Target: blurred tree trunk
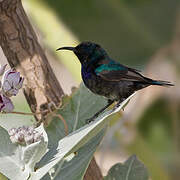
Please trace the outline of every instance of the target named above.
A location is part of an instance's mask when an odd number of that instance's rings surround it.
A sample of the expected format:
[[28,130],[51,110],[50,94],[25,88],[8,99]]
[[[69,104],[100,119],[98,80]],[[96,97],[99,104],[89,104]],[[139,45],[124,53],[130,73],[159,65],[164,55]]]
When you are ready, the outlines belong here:
[[[11,67],[15,67],[19,71],[22,73],[25,78],[24,94],[30,107],[33,112],[38,112],[42,110],[48,110],[48,105],[53,102],[57,106],[61,104],[61,99],[64,94],[61,87],[54,74],[44,53],[37,40],[37,38],[31,25],[28,19],[22,6],[21,0],[0,0],[0,44],[7,59]],[[93,159],[87,171],[87,174],[99,175],[98,177],[102,177],[101,173],[94,159]],[[97,177],[92,176],[86,176],[86,179],[89,180],[97,179]],[[41,121],[43,117],[40,115],[35,116],[36,120]]]
[[[39,112],[43,106],[43,108],[47,108],[50,102],[54,102],[54,104],[58,106],[61,101],[61,98],[64,94],[54,74],[44,53],[37,40],[37,38],[33,30],[25,13],[20,0],[6,0],[0,2],[0,43],[4,53],[11,67],[15,67],[17,69],[22,73],[25,78],[25,84],[24,93],[32,111],[35,112]],[[40,114],[39,116],[35,116],[38,121],[42,118]]]
[[86,173],[84,177],[84,180],[102,180],[103,178],[102,174],[101,173],[100,169],[97,164],[94,157],[93,156],[93,160],[92,158],[90,165],[89,163],[88,171],[87,169]]

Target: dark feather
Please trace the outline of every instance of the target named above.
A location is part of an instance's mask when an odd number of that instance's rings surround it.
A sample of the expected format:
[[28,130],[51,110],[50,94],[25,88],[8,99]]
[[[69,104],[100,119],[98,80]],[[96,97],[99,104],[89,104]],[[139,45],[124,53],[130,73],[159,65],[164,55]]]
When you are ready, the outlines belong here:
[[[108,81],[119,81],[123,80],[130,81],[146,81],[146,80],[143,75],[142,76],[139,72],[138,74],[138,70],[130,68],[127,67],[120,64],[110,64],[106,64],[106,69],[105,67],[103,71],[103,69],[103,67],[99,66],[99,69],[102,69],[102,70],[97,72],[97,75],[104,79]],[[114,65],[116,68],[116,69],[114,68],[113,70],[112,66]],[[118,70],[119,69],[121,70]]]

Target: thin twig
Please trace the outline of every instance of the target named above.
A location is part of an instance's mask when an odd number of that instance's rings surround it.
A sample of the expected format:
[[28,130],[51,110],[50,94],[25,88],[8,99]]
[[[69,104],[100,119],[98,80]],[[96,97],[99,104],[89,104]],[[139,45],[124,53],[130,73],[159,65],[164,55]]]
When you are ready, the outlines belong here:
[[[26,115],[34,116],[35,115],[42,114],[42,112],[30,113],[24,112],[20,112],[15,111],[11,112],[0,112],[2,114],[13,114]],[[44,111],[43,112],[44,114]]]
[[48,108],[51,116],[53,117],[57,117],[63,122],[65,131],[65,135],[68,135],[68,126],[66,122],[66,121],[61,114],[56,114],[54,110],[53,112],[50,107],[51,106],[53,105],[54,106],[56,110],[62,109],[62,105],[56,106],[57,105],[53,102],[52,102],[48,104]]
[[51,116],[57,117],[63,122],[65,131],[65,134],[68,135],[68,126],[65,119],[64,119],[62,115],[58,114],[54,114]]
[[0,112],[2,114],[12,114],[27,115],[32,116],[40,114],[47,112],[49,112],[53,115],[51,116],[57,117],[63,122],[65,130],[65,134],[68,135],[68,126],[65,120],[62,115],[58,114],[53,114],[55,113],[48,110],[45,110],[45,111],[33,113],[21,112],[14,111],[12,112]]

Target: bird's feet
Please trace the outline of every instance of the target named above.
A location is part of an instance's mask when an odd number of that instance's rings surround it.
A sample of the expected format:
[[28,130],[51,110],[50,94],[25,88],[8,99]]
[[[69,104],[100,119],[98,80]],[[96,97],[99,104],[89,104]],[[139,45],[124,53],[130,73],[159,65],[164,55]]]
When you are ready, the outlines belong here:
[[110,100],[109,98],[108,102],[109,103],[95,114],[94,115],[94,116],[86,120],[87,125],[88,124],[96,119],[99,115],[100,114],[103,112],[105,111],[103,110],[106,110],[110,105],[114,103],[114,100]]
[[95,120],[94,118],[88,118],[90,119],[86,119],[86,124],[89,124]]
[[[117,102],[117,103],[113,108],[113,110],[117,109],[121,104],[123,101],[124,100],[121,100]],[[124,107],[122,110],[124,111]]]
[[99,112],[95,114],[90,118],[86,119],[86,124],[88,124],[92,122],[98,117],[100,113]]

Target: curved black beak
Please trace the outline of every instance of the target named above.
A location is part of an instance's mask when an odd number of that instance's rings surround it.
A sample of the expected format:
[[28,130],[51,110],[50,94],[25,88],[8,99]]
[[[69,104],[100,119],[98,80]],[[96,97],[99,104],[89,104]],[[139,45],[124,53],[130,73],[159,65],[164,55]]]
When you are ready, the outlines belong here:
[[63,47],[56,49],[56,51],[61,50],[69,50],[74,51],[76,49],[73,47]]

